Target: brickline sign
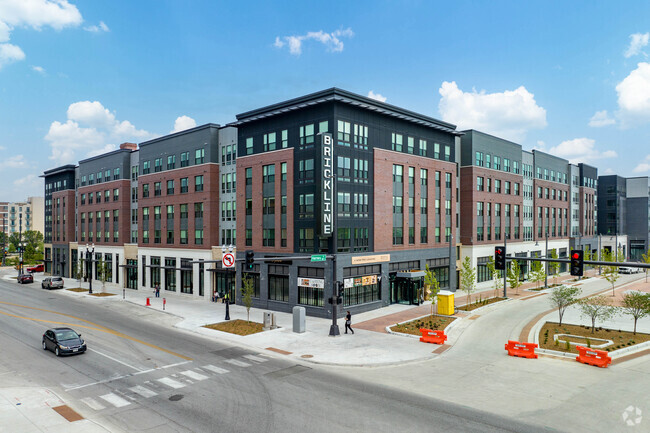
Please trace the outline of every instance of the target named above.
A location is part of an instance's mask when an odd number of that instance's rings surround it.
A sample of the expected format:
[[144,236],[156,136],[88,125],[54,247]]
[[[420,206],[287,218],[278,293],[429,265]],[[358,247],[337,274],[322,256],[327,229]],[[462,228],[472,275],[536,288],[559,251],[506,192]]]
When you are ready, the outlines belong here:
[[365,264],[381,262],[390,262],[390,254],[382,254],[380,255],[376,255],[362,256],[352,257],[351,264]]
[[321,207],[322,211],[321,216],[321,236],[326,237],[331,237],[333,230],[334,207],[333,196],[334,192],[333,159],[333,142],[332,135],[328,133],[321,133],[321,140]]

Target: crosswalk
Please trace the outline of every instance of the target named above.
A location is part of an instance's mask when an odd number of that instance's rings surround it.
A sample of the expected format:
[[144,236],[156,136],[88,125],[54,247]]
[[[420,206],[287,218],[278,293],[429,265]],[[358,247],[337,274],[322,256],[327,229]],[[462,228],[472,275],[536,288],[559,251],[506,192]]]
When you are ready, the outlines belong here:
[[[93,397],[84,397],[79,400],[94,411],[101,411],[110,408],[120,408],[128,406],[140,399],[149,399],[167,391],[180,389],[190,385],[229,373],[231,370],[211,364],[172,373],[167,376],[144,381],[140,384],[120,389],[115,389],[111,392]],[[235,367],[246,368],[268,361],[268,359],[258,355],[241,355],[241,359],[226,359],[222,361]]]

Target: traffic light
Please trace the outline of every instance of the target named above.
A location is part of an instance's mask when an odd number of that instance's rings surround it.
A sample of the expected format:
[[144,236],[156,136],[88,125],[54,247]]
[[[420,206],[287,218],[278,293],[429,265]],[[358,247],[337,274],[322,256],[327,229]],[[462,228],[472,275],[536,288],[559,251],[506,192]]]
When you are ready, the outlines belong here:
[[571,254],[570,273],[573,276],[583,276],[583,250],[573,250]]
[[336,296],[337,294],[337,304],[342,304],[343,300],[344,292],[344,286],[343,282],[339,281],[336,282],[337,291]]
[[252,250],[247,250],[246,252],[245,269],[251,271],[249,270],[254,270],[254,251]]
[[495,249],[494,262],[495,260],[495,269],[500,270],[505,270],[506,268],[506,250],[504,246],[496,246]]

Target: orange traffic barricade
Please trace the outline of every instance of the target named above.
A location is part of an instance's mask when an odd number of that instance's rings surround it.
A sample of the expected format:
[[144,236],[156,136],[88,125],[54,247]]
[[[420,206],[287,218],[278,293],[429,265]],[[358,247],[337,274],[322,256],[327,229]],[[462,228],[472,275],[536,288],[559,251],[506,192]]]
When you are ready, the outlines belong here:
[[443,344],[447,339],[447,335],[444,334],[444,331],[440,330],[432,330],[424,328],[420,328],[420,332],[422,333],[422,337],[420,339],[421,342],[437,344]]
[[505,350],[507,350],[509,355],[518,357],[534,359],[538,358],[538,354],[535,354],[535,349],[539,345],[535,343],[524,343],[516,341],[508,340],[508,343],[505,344]]
[[577,351],[578,350],[579,354],[576,358],[577,361],[586,364],[597,366],[602,368],[606,368],[612,361],[607,351],[599,350],[581,346],[576,346]]

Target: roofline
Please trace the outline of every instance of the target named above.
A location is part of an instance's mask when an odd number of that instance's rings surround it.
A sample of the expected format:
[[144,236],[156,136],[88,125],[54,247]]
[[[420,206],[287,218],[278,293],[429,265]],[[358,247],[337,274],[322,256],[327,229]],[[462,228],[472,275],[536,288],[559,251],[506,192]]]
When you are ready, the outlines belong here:
[[219,129],[222,127],[218,124],[212,123],[209,123],[174,133],[162,136],[143,142],[139,143],[139,147],[148,145],[171,138],[198,131],[204,129],[210,128],[210,127]]
[[333,101],[342,102],[377,112],[437,129],[457,135],[463,134],[456,130],[456,125],[449,123],[399,107],[356,94],[339,88],[334,87],[306,95],[246,112],[236,115],[237,121],[229,124],[235,126],[249,122],[281,114],[321,103]]
[[570,164],[569,160],[551,154],[537,149],[532,149],[532,151],[533,155],[537,154],[541,154],[552,158],[558,160],[560,160],[567,164]]
[[44,177],[48,176],[65,172],[65,171],[74,170],[77,168],[77,165],[71,164],[66,164],[68,165],[61,166],[54,168],[46,170],[38,177]]
[[105,153],[88,158],[79,161],[79,165],[83,164],[84,163],[102,158],[120,153],[126,152],[130,153],[135,151],[134,150],[128,149],[116,149],[116,150]]
[[459,131],[465,134],[466,134],[470,132],[479,134],[496,139],[519,147],[523,150],[523,146],[520,144],[494,135],[477,130],[473,129],[466,129],[468,130]]

